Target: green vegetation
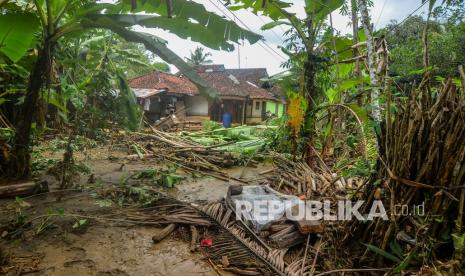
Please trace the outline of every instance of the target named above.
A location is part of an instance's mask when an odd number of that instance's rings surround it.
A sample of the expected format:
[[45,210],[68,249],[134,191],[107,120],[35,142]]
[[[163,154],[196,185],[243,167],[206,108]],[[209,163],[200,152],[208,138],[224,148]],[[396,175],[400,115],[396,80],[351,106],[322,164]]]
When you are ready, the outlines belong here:
[[[390,212],[387,220],[337,222],[326,225],[324,233],[307,235],[305,247],[282,250],[283,267],[312,265],[309,274],[344,272],[363,273],[364,269],[384,267],[383,272],[401,274],[433,268],[435,273],[463,273],[465,268],[465,136],[464,132],[465,80],[465,0],[418,1],[426,11],[425,17],[411,14],[402,21],[394,21],[377,30],[370,13],[374,3],[370,0],[314,0],[296,1],[274,0],[233,0],[220,2],[231,11],[252,12],[267,19],[261,30],[282,29],[284,42],[278,47],[287,59],[282,65],[284,71],[265,80],[284,92],[287,103],[267,102],[265,112],[275,114],[260,125],[225,128],[218,122],[202,121],[202,132],[181,131],[172,135],[145,124],[143,113],[127,79],[156,70],[169,72],[174,65],[183,77],[188,78],[211,103],[219,95],[198,74],[195,66],[212,63],[210,50],[233,51],[237,43],[253,44],[263,40],[261,36],[205,8],[201,1],[179,0],[118,0],[114,1],[78,0],[0,0],[0,171],[2,183],[27,182],[45,172],[53,176],[58,201],[72,188],[92,189],[95,204],[106,210],[151,206],[160,199],[157,191],[179,187],[188,174],[207,176],[230,183],[274,184],[280,191],[304,199],[363,200],[366,204],[380,200]],[[80,215],[67,215],[61,207],[52,208],[33,218],[24,210],[37,207],[17,196],[14,206],[15,217],[2,235],[16,239],[26,227],[34,225],[34,236],[53,228],[57,218],[70,217],[73,229],[85,229],[89,224],[88,218]],[[171,50],[169,42],[155,35],[137,31],[140,27],[160,29],[202,45],[183,59]],[[87,164],[90,149],[105,151],[105,161],[114,163],[111,173],[121,177],[119,183],[105,182]],[[333,18],[336,11],[351,17],[352,33],[342,35],[334,29]],[[393,211],[399,203],[410,208],[423,202],[426,216],[397,216]],[[274,158],[275,166],[247,179],[245,167],[257,166],[265,158]],[[240,176],[233,176],[225,169],[238,164],[244,165]],[[124,171],[133,161],[153,165]],[[118,147],[120,156],[113,156],[109,152]],[[290,256],[301,259],[292,263]],[[87,181],[79,178],[89,174]]]
[[191,54],[189,58],[186,58],[189,64],[195,65],[199,65],[208,64],[213,62],[212,60],[208,59],[212,54],[207,52],[205,53],[204,54],[205,49],[201,47],[197,47]]

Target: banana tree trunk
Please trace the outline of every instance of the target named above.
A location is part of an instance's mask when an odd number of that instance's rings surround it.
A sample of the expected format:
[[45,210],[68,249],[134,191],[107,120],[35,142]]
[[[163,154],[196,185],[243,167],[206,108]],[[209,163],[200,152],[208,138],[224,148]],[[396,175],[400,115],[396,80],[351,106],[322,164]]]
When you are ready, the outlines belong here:
[[39,52],[38,57],[30,77],[26,96],[20,112],[15,139],[14,156],[10,161],[9,174],[20,179],[30,178],[31,150],[31,133],[33,120],[36,113],[37,105],[41,89],[46,81],[47,74],[50,66],[51,54],[53,47],[49,41],[45,41],[43,47]]
[[[355,45],[359,43],[359,32],[358,28],[359,24],[358,17],[358,13],[357,0],[351,0],[351,15],[352,21],[353,41],[353,45]],[[355,47],[353,50],[353,58],[356,58],[355,63],[354,73],[354,77],[358,80],[359,80],[361,76],[361,72],[360,61],[357,57],[359,56],[359,52],[358,48]],[[360,88],[357,84],[357,102],[361,107],[363,104],[363,98],[364,98],[363,94],[360,94]]]
[[360,11],[362,24],[364,29],[367,42],[368,62],[368,66],[372,92],[371,93],[372,116],[376,123],[380,124],[381,120],[381,114],[379,100],[380,91],[379,82],[377,78],[376,72],[375,55],[375,49],[374,40],[372,34],[370,19],[366,0],[358,0],[358,7]]
[[303,153],[306,159],[307,164],[312,168],[316,168],[316,153],[314,149],[315,139],[315,120],[314,116],[315,104],[316,96],[317,96],[315,83],[316,69],[315,61],[311,52],[308,52],[307,60],[304,64],[304,88],[305,98],[308,103],[308,107],[305,114],[304,126],[304,132],[303,136],[306,140]]

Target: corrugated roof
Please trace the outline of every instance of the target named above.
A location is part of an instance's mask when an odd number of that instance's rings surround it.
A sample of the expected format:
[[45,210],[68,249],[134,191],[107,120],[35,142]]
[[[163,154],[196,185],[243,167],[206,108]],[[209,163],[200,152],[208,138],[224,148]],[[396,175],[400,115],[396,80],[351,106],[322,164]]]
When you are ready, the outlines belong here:
[[195,65],[194,68],[198,73],[207,72],[212,72],[225,71],[225,66],[222,64],[212,64],[210,65]]
[[156,89],[138,88],[131,88],[137,98],[145,98],[153,96],[165,91],[164,89]]

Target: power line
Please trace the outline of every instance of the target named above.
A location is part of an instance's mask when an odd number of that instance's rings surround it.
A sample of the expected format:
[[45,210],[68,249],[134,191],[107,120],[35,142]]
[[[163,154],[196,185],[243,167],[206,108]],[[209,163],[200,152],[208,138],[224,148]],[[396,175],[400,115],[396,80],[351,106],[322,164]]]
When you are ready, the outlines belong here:
[[376,27],[378,24],[383,13],[387,0],[385,0],[382,7],[380,14],[378,17],[378,18],[375,24],[374,29],[376,29]]
[[[235,20],[236,18],[245,28],[252,32],[251,28],[232,12],[228,9],[226,5],[219,0],[217,1],[230,13],[235,19],[234,20],[229,17],[226,13],[210,0],[209,1],[218,9],[228,18],[233,21],[237,21]],[[274,49],[265,42],[263,41],[261,41],[257,43],[263,48],[269,52],[268,50],[264,48],[263,45],[274,53],[276,55],[280,58],[284,60],[287,59],[282,56]],[[260,42],[264,44],[262,45],[260,43]]]
[[[227,7],[224,3],[219,0],[218,1],[219,3],[231,13],[231,15],[235,18],[247,29],[252,32],[251,28],[245,23],[237,16],[227,8]],[[274,49],[265,42],[263,41],[261,41],[265,47],[266,46],[269,49],[279,57],[284,60],[286,60],[286,58],[282,56]],[[218,9],[228,18],[233,21],[235,21],[234,20],[230,18],[227,14],[214,3],[211,0],[208,1],[213,4]],[[259,44],[260,46],[260,43]]]
[[412,12],[405,18],[399,23],[396,24],[388,30],[388,33],[392,32],[394,30],[404,23],[404,22],[412,16],[419,10],[427,3],[429,3],[429,0],[427,0],[424,2],[417,8]]
[[[268,29],[282,42],[284,42],[281,36],[280,36],[272,29]],[[261,17],[256,14],[254,14],[263,24],[267,24]],[[283,26],[280,26],[283,31],[284,32],[286,31],[281,27]]]
[[[223,10],[210,0],[208,1],[213,5],[225,16],[230,20],[236,22],[236,20],[231,18],[228,14],[226,14]],[[258,42],[258,45],[261,47],[272,56],[275,60],[279,61],[280,60],[276,59],[275,55],[272,51],[271,53],[270,50],[263,45]],[[278,55],[281,59],[282,57]]]
[[[425,4],[429,2],[429,0],[427,0],[424,2],[418,7],[413,11],[405,18],[400,22],[394,25],[388,30],[386,34],[390,33],[396,29],[412,16],[425,5]],[[339,54],[345,52],[349,50],[352,50],[352,47],[348,47],[348,48],[342,50],[332,55],[333,56],[337,54]]]

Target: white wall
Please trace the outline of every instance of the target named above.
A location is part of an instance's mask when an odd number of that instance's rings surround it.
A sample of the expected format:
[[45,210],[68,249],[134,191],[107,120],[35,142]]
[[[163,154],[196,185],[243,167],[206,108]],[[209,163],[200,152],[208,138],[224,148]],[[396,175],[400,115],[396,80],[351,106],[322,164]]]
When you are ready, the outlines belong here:
[[186,113],[187,116],[208,116],[208,102],[206,98],[202,96],[198,95],[194,96],[187,96],[184,98],[186,107],[187,108]]
[[[252,117],[261,117],[262,111],[262,101],[260,100],[255,100],[253,101],[252,112]],[[256,109],[256,106],[258,102],[259,107],[260,108]]]

